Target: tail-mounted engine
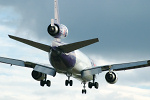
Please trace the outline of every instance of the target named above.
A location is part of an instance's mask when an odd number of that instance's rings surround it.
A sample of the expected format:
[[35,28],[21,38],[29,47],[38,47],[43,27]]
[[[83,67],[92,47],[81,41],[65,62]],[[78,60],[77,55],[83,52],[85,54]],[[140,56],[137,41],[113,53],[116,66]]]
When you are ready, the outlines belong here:
[[116,74],[113,72],[107,72],[105,76],[105,78],[108,83],[112,84],[116,83],[118,79]]
[[32,76],[35,80],[40,81],[45,79],[45,74],[38,72],[33,70],[32,72]]
[[66,26],[62,24],[61,25],[55,24],[54,25],[50,24],[47,29],[48,32],[52,37],[57,38],[62,38],[67,37],[68,33],[68,30]]

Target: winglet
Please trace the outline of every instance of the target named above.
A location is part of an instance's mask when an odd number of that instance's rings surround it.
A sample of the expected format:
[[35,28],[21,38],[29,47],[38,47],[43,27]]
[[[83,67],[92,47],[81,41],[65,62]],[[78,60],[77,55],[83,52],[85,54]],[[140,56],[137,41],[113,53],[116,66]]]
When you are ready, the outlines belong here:
[[51,46],[50,46],[36,42],[29,40],[17,37],[10,35],[8,35],[10,38],[15,40],[29,45],[42,50],[48,52],[50,52]]

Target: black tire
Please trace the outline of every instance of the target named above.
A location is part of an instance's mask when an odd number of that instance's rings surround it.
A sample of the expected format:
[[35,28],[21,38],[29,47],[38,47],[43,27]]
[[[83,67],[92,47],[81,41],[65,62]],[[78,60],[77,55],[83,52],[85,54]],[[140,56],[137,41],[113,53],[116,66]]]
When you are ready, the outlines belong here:
[[73,84],[73,81],[71,79],[70,81],[70,86],[74,85]]
[[82,94],[86,94],[87,93],[86,89],[82,89]]
[[82,88],[82,93],[83,95],[84,91]]
[[67,79],[65,82],[66,87],[67,85],[68,87],[69,82]]
[[91,90],[92,86],[92,83],[90,82],[89,81],[88,86]]
[[40,83],[40,84],[43,88],[45,84],[45,81],[41,80]]
[[99,86],[98,82],[94,82],[96,83],[94,85],[97,90]]
[[49,80],[47,80],[47,86],[50,87],[51,85],[51,81]]
[[85,95],[87,91],[86,92],[86,88],[84,91]]

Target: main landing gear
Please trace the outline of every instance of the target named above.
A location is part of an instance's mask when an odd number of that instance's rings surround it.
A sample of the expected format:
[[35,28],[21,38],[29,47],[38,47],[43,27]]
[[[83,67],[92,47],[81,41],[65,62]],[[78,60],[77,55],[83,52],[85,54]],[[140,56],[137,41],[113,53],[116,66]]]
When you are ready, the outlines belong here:
[[95,82],[95,75],[93,75],[93,82],[89,82],[88,85],[88,86],[90,89],[94,86],[97,90],[99,86],[98,82]]
[[[93,82],[90,82],[89,81],[88,86],[90,89],[94,86],[97,90],[99,86],[98,82],[95,82],[95,75],[93,75]],[[82,90],[82,94],[86,94],[87,92],[85,88],[87,87],[85,85],[86,83],[87,82],[83,82],[84,85]]]
[[65,85],[68,86],[68,85],[72,86],[73,85],[73,81],[71,79],[70,81],[70,76],[71,78],[72,74],[68,74],[67,72],[66,76],[68,77],[68,80],[65,81]]
[[45,79],[40,81],[40,84],[43,88],[45,84],[49,87],[51,86],[51,81],[49,80],[45,80],[47,79],[47,75],[45,75]]

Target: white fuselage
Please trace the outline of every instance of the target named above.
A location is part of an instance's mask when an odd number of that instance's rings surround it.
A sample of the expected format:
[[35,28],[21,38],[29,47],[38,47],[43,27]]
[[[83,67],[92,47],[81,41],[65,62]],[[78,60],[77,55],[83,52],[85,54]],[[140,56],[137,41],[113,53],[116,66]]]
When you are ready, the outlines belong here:
[[89,76],[83,77],[81,77],[81,71],[85,70],[86,69],[94,67],[93,66],[91,61],[90,58],[85,55],[85,54],[78,50],[75,51],[76,57],[76,63],[74,67],[72,69],[72,74],[73,72],[74,76],[79,75],[79,77],[78,77],[80,80],[89,81],[93,79],[93,77],[91,73],[89,73]]

